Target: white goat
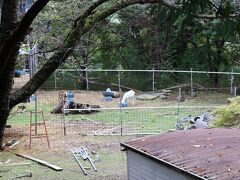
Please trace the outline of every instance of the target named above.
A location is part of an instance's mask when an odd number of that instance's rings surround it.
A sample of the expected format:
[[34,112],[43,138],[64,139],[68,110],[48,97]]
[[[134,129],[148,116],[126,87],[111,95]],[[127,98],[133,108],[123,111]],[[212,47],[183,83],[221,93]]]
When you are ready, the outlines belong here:
[[[126,103],[128,99],[134,99],[135,91],[131,90],[129,91],[125,93],[124,93],[121,103]],[[134,106],[134,102],[133,100],[133,104]]]

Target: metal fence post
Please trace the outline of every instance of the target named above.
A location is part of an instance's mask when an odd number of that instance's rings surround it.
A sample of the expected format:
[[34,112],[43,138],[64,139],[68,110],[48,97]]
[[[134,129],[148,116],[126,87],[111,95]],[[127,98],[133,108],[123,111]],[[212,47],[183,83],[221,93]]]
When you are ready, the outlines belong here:
[[66,136],[66,127],[65,114],[65,105],[64,107],[65,103],[65,94],[63,94],[62,101],[62,106],[63,108],[62,112],[63,126],[64,136]]
[[152,74],[152,90],[154,93],[155,89],[155,71],[153,67]]
[[[120,94],[119,102],[120,100],[119,104],[120,116],[120,126],[121,128],[120,133],[122,137],[123,134],[123,128],[122,113],[122,109],[121,102],[122,100],[121,93]],[[118,80],[119,92],[121,92],[121,76],[121,72],[119,68],[118,71]]]
[[34,95],[35,97],[35,135],[37,135],[37,123],[38,119],[37,112],[38,109],[37,106],[38,108],[37,103],[37,96],[36,91]]
[[[29,57],[29,71],[30,79],[32,78],[37,71],[38,67],[38,55],[37,57],[38,50],[37,45],[33,45],[35,46],[30,50]],[[37,93],[35,92],[32,96],[32,97],[35,101],[35,108],[34,106],[35,112],[35,135],[37,135],[37,122],[38,120],[37,109],[38,111],[37,106]],[[30,96],[30,100],[31,102],[31,98]]]
[[89,91],[89,87],[88,76],[88,67],[86,67],[85,71],[86,75],[85,73],[86,77],[86,85],[87,91]]
[[193,89],[193,78],[192,67],[191,69],[191,96],[194,96]]
[[177,101],[177,106],[176,119],[176,127],[178,125],[179,121],[180,108],[180,104],[181,92],[181,88],[179,88],[178,96]]
[[63,118],[64,132],[64,136],[66,136],[66,128],[65,115],[65,110],[63,106]]
[[54,73],[54,86],[55,86],[54,88],[56,91],[57,87],[57,68]]
[[237,95],[237,88],[238,87],[234,86],[234,97],[238,96]]
[[230,90],[230,95],[233,96],[234,96],[234,86],[233,88],[234,84],[234,79],[233,70],[232,68],[232,72],[230,80],[231,85]]

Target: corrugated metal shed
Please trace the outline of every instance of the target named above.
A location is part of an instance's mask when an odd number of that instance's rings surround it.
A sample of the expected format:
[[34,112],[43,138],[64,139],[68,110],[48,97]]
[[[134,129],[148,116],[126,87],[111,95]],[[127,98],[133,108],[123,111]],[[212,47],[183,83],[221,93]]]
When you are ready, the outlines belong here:
[[217,129],[198,129],[172,132],[136,139],[121,144],[125,149],[132,150],[166,165],[174,168],[178,168],[184,172],[208,179],[240,179],[240,129],[227,129],[219,128]]

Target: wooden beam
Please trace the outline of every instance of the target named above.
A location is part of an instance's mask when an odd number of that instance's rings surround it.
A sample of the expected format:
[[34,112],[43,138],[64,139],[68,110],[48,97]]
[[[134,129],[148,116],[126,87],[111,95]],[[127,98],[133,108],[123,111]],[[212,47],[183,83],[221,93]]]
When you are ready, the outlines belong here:
[[51,164],[48,162],[35,158],[28,155],[23,154],[19,153],[15,153],[16,155],[24,158],[29,159],[33,161],[37,162],[42,165],[46,166],[56,171],[62,171],[63,169],[62,168],[55,165]]
[[1,167],[7,167],[12,166],[16,166],[29,165],[33,163],[31,162],[22,162],[24,163],[19,163],[5,164],[0,166]]

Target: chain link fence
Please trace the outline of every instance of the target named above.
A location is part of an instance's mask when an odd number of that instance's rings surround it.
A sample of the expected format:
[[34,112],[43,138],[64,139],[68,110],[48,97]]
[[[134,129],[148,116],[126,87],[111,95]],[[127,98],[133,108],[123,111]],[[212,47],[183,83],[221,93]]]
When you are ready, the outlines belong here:
[[[36,111],[43,110],[49,131],[49,134],[82,134],[105,135],[153,134],[167,131],[176,128],[176,124],[180,118],[190,115],[198,115],[204,112],[213,112],[216,107],[222,105],[226,104],[228,97],[236,96],[238,92],[239,77],[240,73],[232,72],[216,72],[192,71],[152,70],[96,70],[90,69],[78,70],[60,69],[55,72],[39,90],[27,100],[14,108],[9,117],[8,123],[13,128],[7,128],[6,132],[10,134],[28,133],[30,114],[31,111]],[[99,105],[100,107],[97,112],[86,114],[57,113],[52,113],[55,108],[62,102],[59,94],[71,90],[74,94],[74,102],[82,104]],[[128,101],[128,107],[120,107],[121,97],[113,98],[108,101],[102,94],[108,87],[113,91],[119,91],[120,89],[124,92],[132,89],[136,92],[135,98]],[[30,79],[27,73],[18,78],[14,78],[14,91],[22,86]],[[138,98],[143,95],[151,95],[152,99]],[[35,122],[42,121],[41,117],[35,116],[34,118]],[[80,108],[70,110],[66,109],[63,111],[84,111]]]
[[236,72],[219,72],[197,71],[189,70],[191,71],[169,70],[107,70],[85,69],[57,69],[53,75],[49,79],[42,88],[45,89],[60,90],[64,89],[69,90],[91,90],[93,91],[98,90],[102,90],[105,88],[111,88],[117,90],[120,88],[127,90],[128,89],[133,89],[145,92],[156,91],[166,88],[173,88],[179,85],[191,88],[192,91],[194,88],[210,90],[218,92],[222,92],[229,93],[233,95],[235,86],[237,87],[240,82],[239,77],[240,73]]

